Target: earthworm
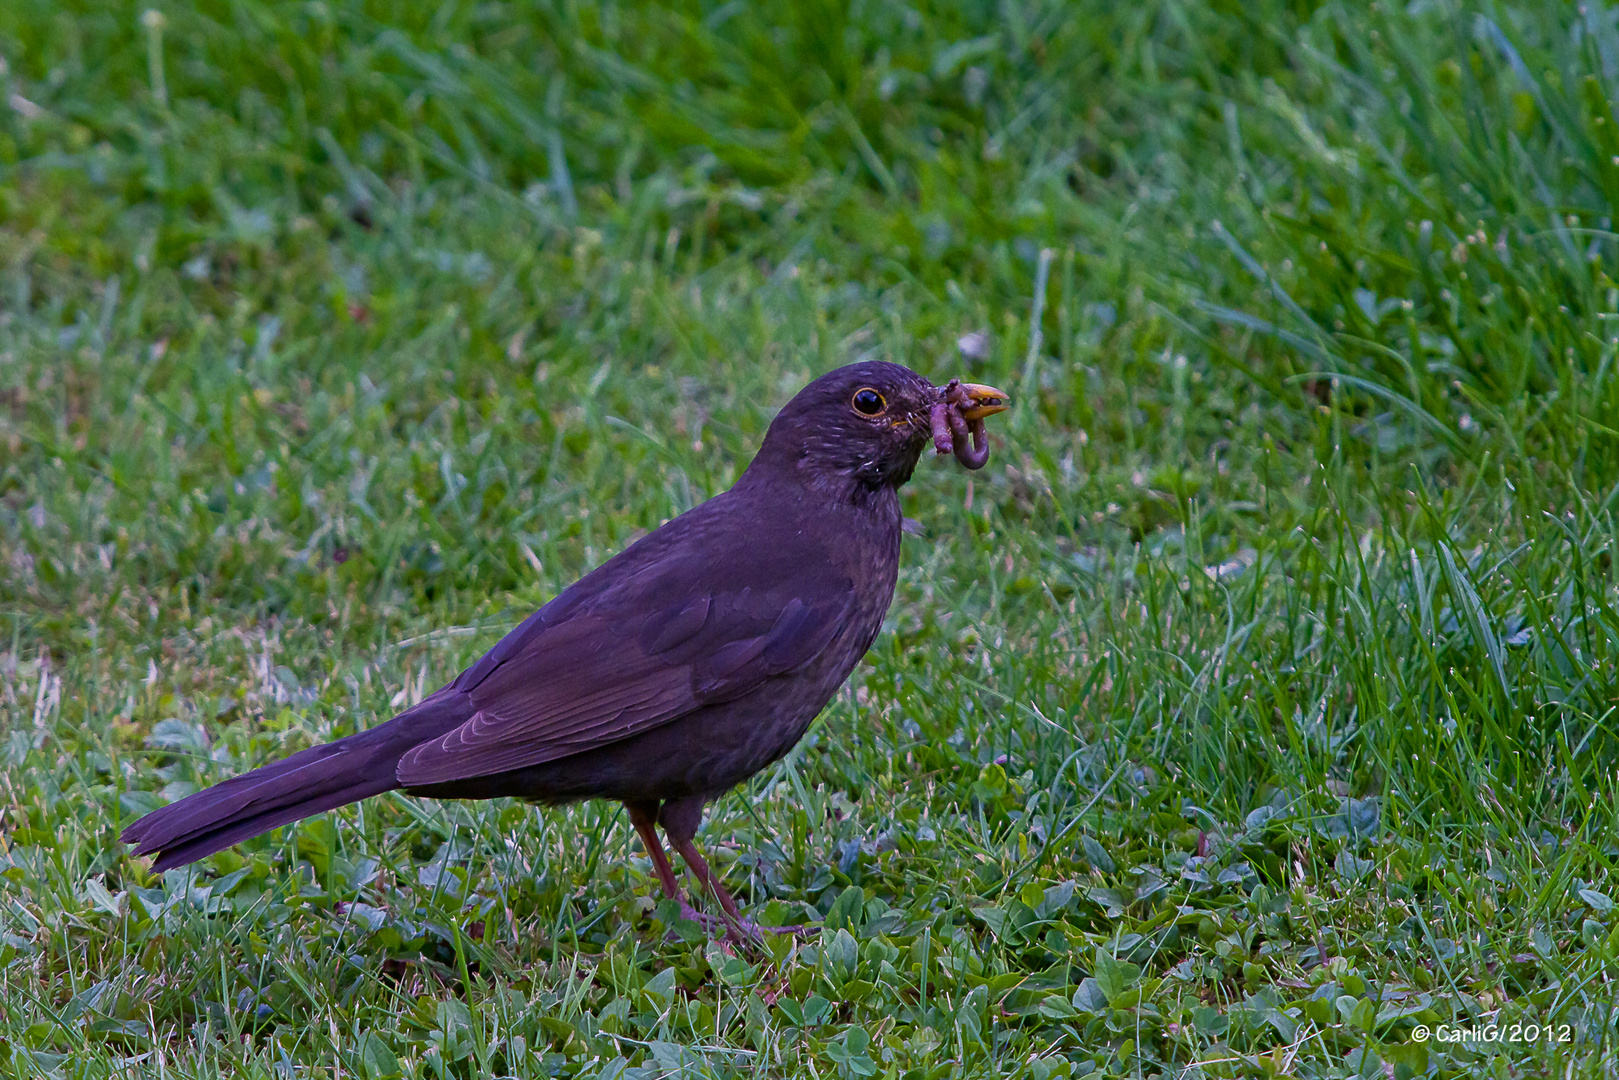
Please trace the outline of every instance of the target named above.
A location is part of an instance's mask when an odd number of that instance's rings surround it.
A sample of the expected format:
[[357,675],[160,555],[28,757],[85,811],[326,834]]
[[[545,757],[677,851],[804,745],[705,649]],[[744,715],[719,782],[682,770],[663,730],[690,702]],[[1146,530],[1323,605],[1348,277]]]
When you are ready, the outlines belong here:
[[947,418],[952,410],[950,406],[942,400],[932,406],[930,412],[930,427],[936,453],[942,455],[953,452],[953,438]]
[[940,454],[952,453],[963,466],[971,470],[981,469],[987,462],[989,455],[987,434],[982,417],[969,421],[963,417],[962,411],[972,406],[973,402],[960,385],[959,380],[952,379],[930,411],[930,426],[936,452]]

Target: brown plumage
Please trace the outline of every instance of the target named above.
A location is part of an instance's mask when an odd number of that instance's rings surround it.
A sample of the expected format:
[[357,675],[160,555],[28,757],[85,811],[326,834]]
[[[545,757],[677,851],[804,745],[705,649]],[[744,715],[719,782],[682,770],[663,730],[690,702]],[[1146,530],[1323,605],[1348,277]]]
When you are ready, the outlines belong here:
[[[389,790],[446,798],[520,797],[548,804],[605,797],[624,802],[669,896],[680,890],[652,826],[659,824],[705,886],[713,890],[733,923],[739,913],[692,843],[705,803],[786,754],[848,676],[877,633],[896,586],[902,520],[897,488],[908,480],[929,438],[973,468],[983,463],[982,417],[1006,407],[999,390],[956,383],[941,389],[900,365],[868,361],[836,370],[808,385],[774,419],[757,456],[734,486],[642,538],[559,594],[443,688],[388,722],[220,783],[137,820],[122,836],[160,870],[194,861],[275,826]],[[936,438],[940,425],[960,436],[954,447]],[[962,453],[972,427],[979,454]]]

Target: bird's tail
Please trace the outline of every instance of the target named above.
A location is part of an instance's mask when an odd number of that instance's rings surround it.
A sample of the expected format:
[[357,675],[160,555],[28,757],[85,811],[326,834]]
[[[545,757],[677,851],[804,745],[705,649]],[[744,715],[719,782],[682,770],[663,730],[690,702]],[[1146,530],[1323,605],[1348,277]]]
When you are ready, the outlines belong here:
[[387,723],[328,744],[317,746],[198,792],[138,819],[122,833],[123,841],[136,846],[135,855],[156,854],[155,872],[184,865],[278,826],[400,787],[395,771],[400,757],[418,743],[442,736],[467,719],[472,710],[462,694],[442,691]]

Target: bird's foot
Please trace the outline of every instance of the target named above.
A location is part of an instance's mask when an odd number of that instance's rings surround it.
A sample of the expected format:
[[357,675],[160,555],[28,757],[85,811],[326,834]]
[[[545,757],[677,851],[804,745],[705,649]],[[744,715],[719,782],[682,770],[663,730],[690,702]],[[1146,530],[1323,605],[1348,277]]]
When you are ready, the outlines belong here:
[[821,928],[817,925],[807,924],[797,924],[793,925],[764,927],[755,927],[756,930],[761,930],[776,935],[803,938],[808,937],[819,932]]
[[[676,916],[676,920],[693,922],[702,928],[703,932],[709,935],[724,934],[727,928],[727,921],[722,918],[710,915],[695,908],[681,899]],[[672,923],[666,934],[666,939],[673,942],[684,939]]]
[[729,942],[746,947],[761,947],[774,937],[785,936],[804,938],[819,932],[820,927],[812,924],[799,924],[783,926],[764,926],[752,920],[724,913],[710,914],[695,908],[683,898],[677,901],[678,908],[671,912],[666,906],[660,915],[668,920],[667,941],[676,942],[687,939],[674,924],[678,921],[688,921],[697,925],[702,931],[722,945]]
[[795,927],[766,927],[748,919],[726,919],[725,936],[738,940],[761,942],[768,940],[769,935],[792,933],[802,928]]

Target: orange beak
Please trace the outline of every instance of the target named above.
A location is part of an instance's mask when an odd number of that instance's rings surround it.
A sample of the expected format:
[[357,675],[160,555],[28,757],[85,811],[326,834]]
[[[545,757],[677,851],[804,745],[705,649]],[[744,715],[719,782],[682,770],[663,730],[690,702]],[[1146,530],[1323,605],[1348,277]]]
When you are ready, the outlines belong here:
[[961,388],[973,402],[972,406],[961,411],[962,418],[969,420],[977,420],[1007,410],[1010,406],[1008,393],[988,385],[967,383],[962,383]]

